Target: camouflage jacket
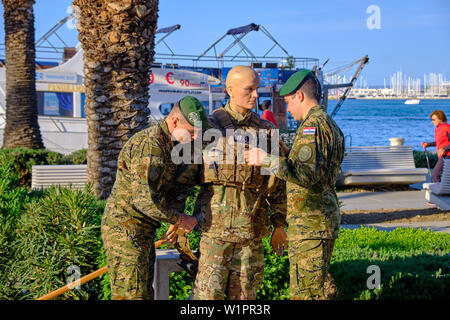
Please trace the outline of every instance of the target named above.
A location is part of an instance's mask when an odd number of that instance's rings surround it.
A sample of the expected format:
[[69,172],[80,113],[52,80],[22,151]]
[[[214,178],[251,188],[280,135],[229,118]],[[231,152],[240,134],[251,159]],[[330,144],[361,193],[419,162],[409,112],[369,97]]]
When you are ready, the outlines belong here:
[[[202,216],[202,234],[220,240],[240,243],[250,240],[258,240],[270,234],[272,225],[276,227],[286,227],[286,183],[272,176],[273,187],[268,195],[268,185],[269,175],[260,189],[248,188],[243,185],[232,185],[205,183],[201,187],[197,201],[197,210]],[[244,117],[233,112],[228,105],[224,108],[230,116],[233,123],[244,130],[250,127],[251,111]],[[274,129],[273,124],[266,120],[260,119],[261,128],[268,129]],[[209,120],[211,128],[222,129],[211,115]],[[269,206],[273,213],[269,217]]]
[[289,240],[293,240],[325,238],[336,238],[338,234],[340,221],[340,214],[337,196],[335,190],[335,183],[344,154],[344,137],[342,131],[330,116],[319,106],[316,106],[311,109],[298,129],[290,152],[287,158],[268,155],[263,159],[262,166],[267,168],[279,178],[287,181],[288,211],[287,215]]
[[116,220],[123,221],[143,222],[153,228],[159,227],[159,221],[175,224],[180,214],[184,212],[186,198],[188,189],[199,183],[198,166],[194,165],[175,165],[171,159],[171,151],[174,145],[171,140],[165,121],[161,121],[135,134],[125,145],[120,153],[118,161],[118,168],[115,183],[110,197],[107,202],[105,213]]

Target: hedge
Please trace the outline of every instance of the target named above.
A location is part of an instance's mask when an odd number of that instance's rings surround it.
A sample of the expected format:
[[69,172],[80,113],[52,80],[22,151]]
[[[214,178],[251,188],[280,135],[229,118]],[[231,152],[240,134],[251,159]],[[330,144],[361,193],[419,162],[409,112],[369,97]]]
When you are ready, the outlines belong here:
[[418,168],[428,168],[427,160],[427,156],[429,157],[428,158],[430,169],[434,168],[434,167],[437,162],[438,158],[436,153],[429,152],[425,153],[425,151],[415,151],[414,149],[413,154],[415,165]]
[[36,150],[32,149],[17,147],[19,148],[5,149],[0,149],[0,165],[5,171],[8,167],[16,173],[22,185],[31,186],[31,169],[33,165],[52,165],[75,164],[87,164],[86,156],[87,150],[83,149],[72,153],[68,155],[64,155],[59,153],[50,151],[45,149],[40,149]]

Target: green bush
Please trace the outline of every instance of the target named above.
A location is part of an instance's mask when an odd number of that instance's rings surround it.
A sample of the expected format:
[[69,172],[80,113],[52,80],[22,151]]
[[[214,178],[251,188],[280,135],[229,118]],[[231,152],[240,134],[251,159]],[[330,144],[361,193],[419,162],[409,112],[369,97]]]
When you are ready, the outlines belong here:
[[[4,283],[3,279],[7,276],[7,271],[11,263],[15,258],[13,247],[13,243],[15,240],[16,232],[15,232],[17,223],[22,213],[26,208],[28,204],[35,197],[39,195],[39,192],[35,192],[29,193],[26,187],[21,185],[19,172],[13,171],[13,161],[11,158],[3,157],[0,167],[0,283]],[[8,294],[5,290],[0,290],[0,298]]]
[[59,153],[43,149],[13,148],[9,149],[0,149],[0,166],[5,170],[9,169],[16,173],[21,185],[31,186],[31,170],[33,165],[53,165],[76,164],[86,164],[86,149],[80,150],[68,155],[64,155]]
[[425,151],[413,151],[413,155],[416,168],[428,168],[426,157],[427,154],[430,168],[433,169],[437,162],[438,158],[436,153],[429,152],[425,153]]
[[74,152],[68,155],[65,155],[63,158],[63,162],[65,163],[59,163],[62,164],[87,164],[87,149],[83,149],[75,151]]
[[[68,188],[52,187],[38,200],[31,203],[26,213],[22,215],[16,230],[16,239],[14,244],[15,260],[10,269],[9,276],[9,286],[17,290],[15,296],[20,298],[35,299],[66,284],[68,278],[78,269],[67,269],[72,266],[80,269],[80,275],[85,275],[99,268],[99,259],[102,255],[103,250],[100,232],[100,221],[104,206],[104,202],[99,200],[88,190],[72,190]],[[68,294],[60,296],[61,299],[97,299],[102,298],[101,279],[96,279],[82,286],[80,290],[73,290]]]
[[19,226],[24,218],[32,207],[34,202],[38,201],[44,197],[49,192],[35,191],[30,191],[31,173],[31,166],[38,164],[67,164],[76,163],[85,158],[85,151],[81,150],[70,155],[66,156],[46,150],[36,150],[21,148],[16,148],[12,149],[0,149],[0,299],[12,299],[19,298],[25,294],[17,288],[17,280],[12,274],[18,264],[22,263],[19,257],[21,252],[18,230]]

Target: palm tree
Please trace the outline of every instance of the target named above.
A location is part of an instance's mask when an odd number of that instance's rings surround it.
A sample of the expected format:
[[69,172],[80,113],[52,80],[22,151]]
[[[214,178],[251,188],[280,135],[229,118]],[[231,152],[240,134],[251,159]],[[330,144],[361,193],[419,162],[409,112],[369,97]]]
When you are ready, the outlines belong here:
[[94,192],[102,199],[108,198],[115,180],[118,154],[127,140],[135,133],[141,130],[147,125],[149,114],[148,102],[149,96],[148,89],[150,68],[153,61],[154,49],[154,36],[157,24],[158,0],[75,0],[73,4],[75,13],[78,18],[77,26],[79,33],[79,38],[84,51],[84,82],[86,93],[85,110],[88,126],[88,150],[87,154],[88,164],[88,181],[93,184]]
[[44,148],[38,122],[35,80],[35,75],[34,14],[33,10],[34,0],[2,0],[4,8],[6,69],[6,123],[4,132],[3,143],[3,148],[24,147],[36,149]]

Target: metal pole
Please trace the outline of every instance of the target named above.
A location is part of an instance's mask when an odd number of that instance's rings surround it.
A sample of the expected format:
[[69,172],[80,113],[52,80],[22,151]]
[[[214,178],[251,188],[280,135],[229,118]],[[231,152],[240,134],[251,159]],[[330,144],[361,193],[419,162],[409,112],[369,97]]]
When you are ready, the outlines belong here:
[[428,169],[428,171],[431,179],[431,171],[429,161],[428,155],[425,147],[425,153]]

